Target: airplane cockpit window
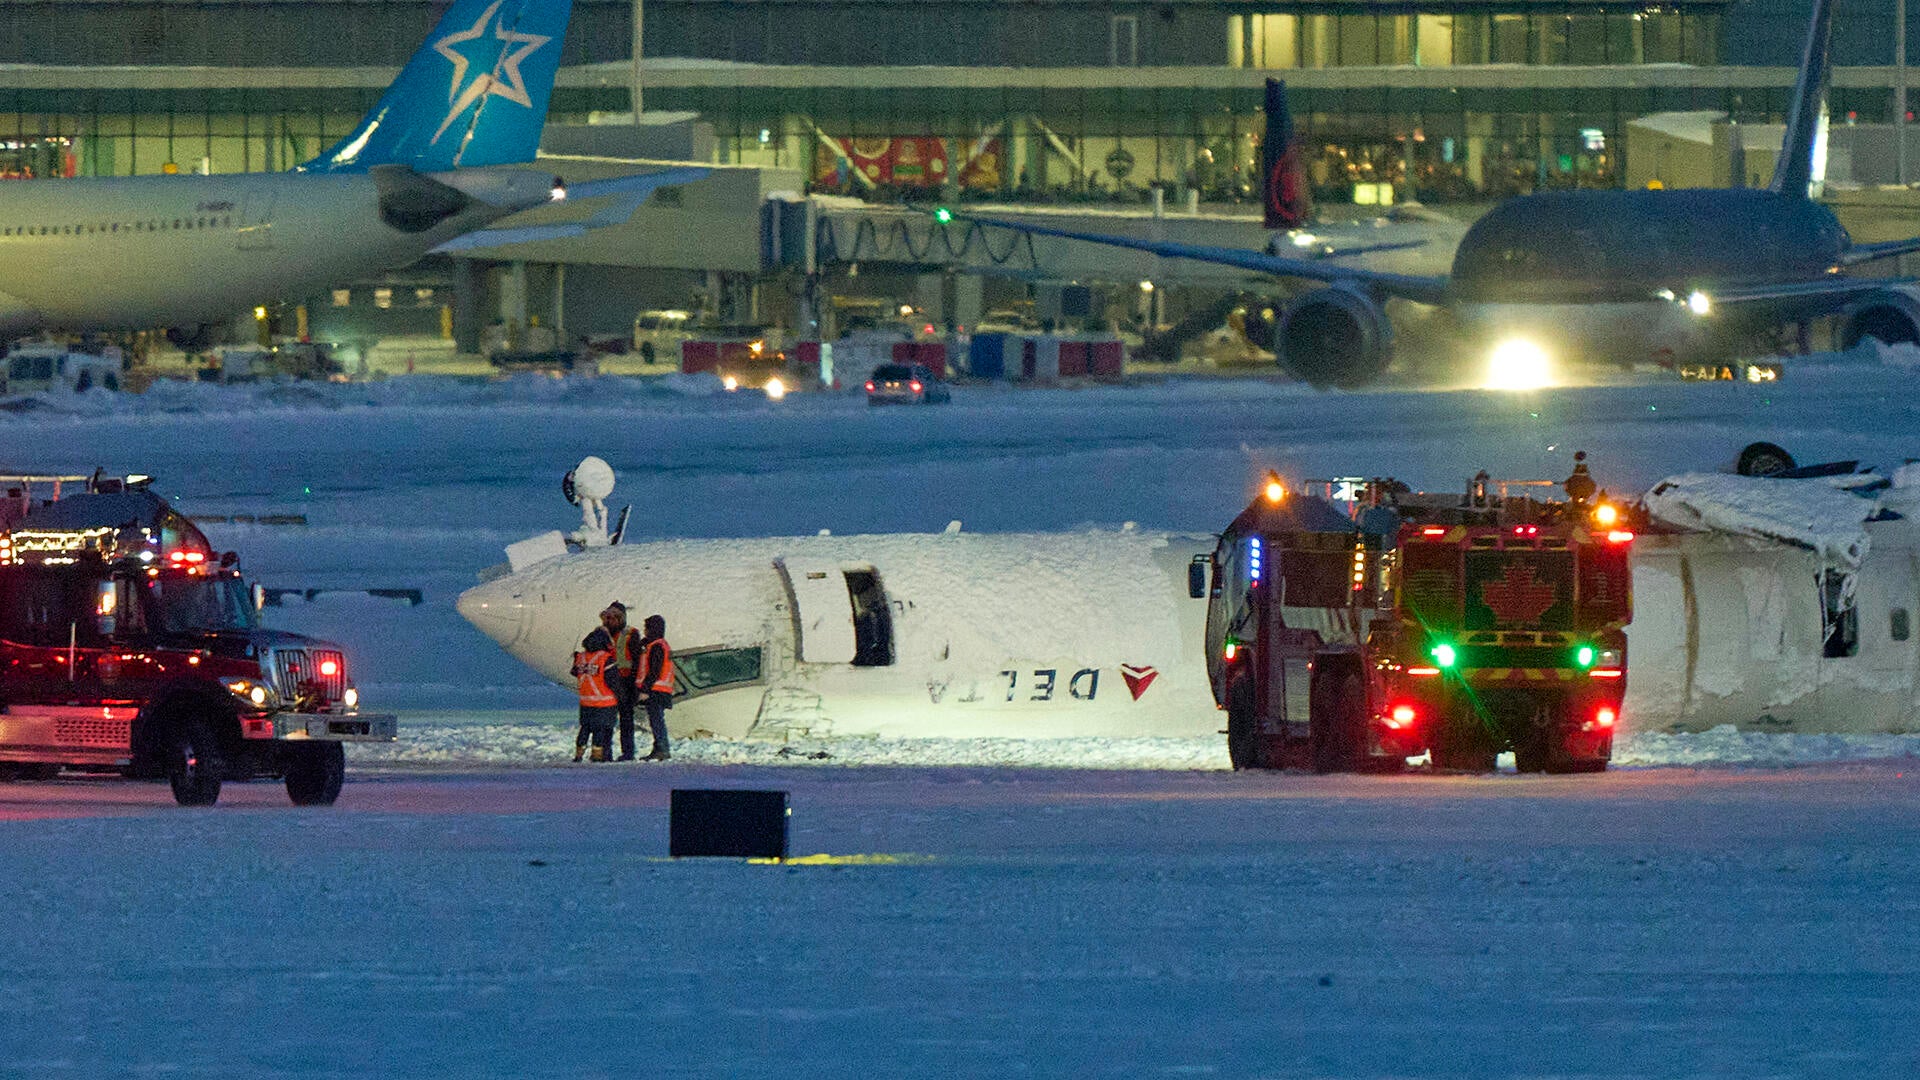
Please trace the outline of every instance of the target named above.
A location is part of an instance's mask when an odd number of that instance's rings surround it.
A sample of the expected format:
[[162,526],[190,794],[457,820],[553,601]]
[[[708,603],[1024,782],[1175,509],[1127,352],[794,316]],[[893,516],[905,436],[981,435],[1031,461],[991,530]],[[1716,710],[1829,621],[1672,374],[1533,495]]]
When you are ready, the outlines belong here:
[[763,676],[763,649],[759,646],[743,648],[710,647],[677,651],[674,657],[677,693],[684,696],[693,696],[734,686],[759,682]]

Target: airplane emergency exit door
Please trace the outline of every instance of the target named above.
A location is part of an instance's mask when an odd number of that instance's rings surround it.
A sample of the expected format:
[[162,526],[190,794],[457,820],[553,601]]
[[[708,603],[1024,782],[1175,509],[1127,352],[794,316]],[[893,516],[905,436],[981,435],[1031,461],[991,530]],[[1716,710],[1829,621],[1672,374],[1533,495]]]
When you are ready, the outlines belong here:
[[793,602],[799,661],[809,663],[836,663],[860,666],[885,666],[893,664],[892,620],[885,593],[874,567],[862,566],[849,569],[838,563],[801,557],[776,559]]

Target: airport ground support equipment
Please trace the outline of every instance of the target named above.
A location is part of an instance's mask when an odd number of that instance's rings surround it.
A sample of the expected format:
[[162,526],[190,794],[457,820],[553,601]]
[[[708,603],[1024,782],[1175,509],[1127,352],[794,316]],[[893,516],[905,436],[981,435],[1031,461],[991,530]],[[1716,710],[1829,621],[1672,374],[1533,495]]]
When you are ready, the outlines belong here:
[[1581,456],[1561,498],[1549,481],[1493,481],[1481,472],[1458,492],[1430,494],[1381,478],[1310,482],[1295,490],[1274,474],[1221,536],[1214,553],[1193,560],[1189,592],[1209,600],[1206,651],[1214,700],[1227,714],[1228,749],[1234,768],[1310,768],[1318,773],[1398,768],[1426,753],[1438,769],[1486,772],[1509,749],[1520,772],[1600,772],[1609,762],[1626,686],[1628,625],[1632,611],[1629,555],[1637,511],[1597,492]]
[[146,477],[110,477],[0,476],[0,779],[50,779],[65,772],[168,780],[180,805],[215,804],[223,781],[278,777],[296,805],[331,805],[344,780],[344,743],[394,740],[395,717],[361,712],[343,648],[333,643],[263,628],[257,619],[261,589],[245,585],[234,552],[215,553],[200,529],[151,490]]

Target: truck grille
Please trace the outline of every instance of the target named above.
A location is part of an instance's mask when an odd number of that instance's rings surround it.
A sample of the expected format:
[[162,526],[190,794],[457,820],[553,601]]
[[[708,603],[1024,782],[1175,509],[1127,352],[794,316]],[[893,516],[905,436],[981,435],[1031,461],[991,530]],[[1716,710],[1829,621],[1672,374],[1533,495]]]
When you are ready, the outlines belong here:
[[126,748],[130,742],[130,718],[115,719],[96,716],[59,715],[54,719],[54,738],[59,745],[73,747]]
[[[311,695],[316,689],[324,703],[336,703],[343,697],[346,685],[346,674],[343,654],[336,650],[318,650],[276,649],[273,653],[273,675],[276,691],[288,702],[296,702],[304,695]],[[333,675],[322,674],[322,669],[330,661],[332,665]]]

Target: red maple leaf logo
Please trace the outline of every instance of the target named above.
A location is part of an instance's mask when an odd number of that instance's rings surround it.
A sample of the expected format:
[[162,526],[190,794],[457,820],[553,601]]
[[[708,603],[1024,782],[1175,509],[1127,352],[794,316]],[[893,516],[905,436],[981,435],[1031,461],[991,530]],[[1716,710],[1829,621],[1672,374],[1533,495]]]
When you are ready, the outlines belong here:
[[1538,581],[1531,566],[1516,561],[1508,564],[1501,579],[1485,582],[1482,586],[1482,601],[1501,623],[1527,624],[1538,621],[1557,601],[1557,589],[1553,583]]
[[1133,700],[1137,701],[1157,678],[1158,670],[1151,666],[1138,666],[1122,664],[1119,670],[1132,695]]

